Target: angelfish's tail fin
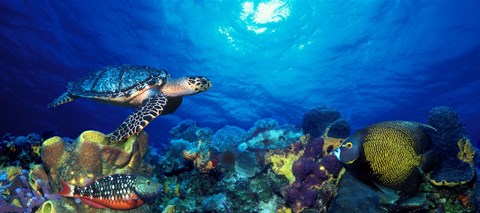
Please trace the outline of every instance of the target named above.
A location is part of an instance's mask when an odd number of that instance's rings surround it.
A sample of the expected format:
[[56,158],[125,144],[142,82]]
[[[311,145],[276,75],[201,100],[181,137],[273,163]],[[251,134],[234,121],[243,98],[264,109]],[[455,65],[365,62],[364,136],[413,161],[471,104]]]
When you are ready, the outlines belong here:
[[61,181],[62,186],[62,190],[59,192],[57,193],[60,195],[64,197],[71,197],[75,196],[73,194],[75,186],[68,183],[64,181]]

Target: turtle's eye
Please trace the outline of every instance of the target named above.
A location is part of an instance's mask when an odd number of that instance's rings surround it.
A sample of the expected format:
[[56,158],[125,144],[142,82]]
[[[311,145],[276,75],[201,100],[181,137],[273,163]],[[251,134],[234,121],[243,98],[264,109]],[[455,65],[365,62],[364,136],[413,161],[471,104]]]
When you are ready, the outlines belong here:
[[151,183],[150,180],[147,180],[146,183],[148,185],[152,184]]
[[348,142],[343,146],[349,149],[352,148],[353,145],[352,142]]

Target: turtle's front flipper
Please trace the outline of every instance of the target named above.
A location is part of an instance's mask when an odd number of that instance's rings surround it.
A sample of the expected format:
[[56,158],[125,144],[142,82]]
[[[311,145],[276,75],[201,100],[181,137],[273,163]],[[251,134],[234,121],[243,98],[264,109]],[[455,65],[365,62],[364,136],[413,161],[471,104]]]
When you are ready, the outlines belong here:
[[48,108],[52,108],[57,106],[63,104],[70,102],[76,99],[77,97],[72,95],[71,93],[67,92],[65,92],[54,100],[54,101],[49,104],[48,103]]
[[151,121],[161,114],[164,108],[167,103],[167,98],[162,94],[158,94],[151,97],[144,102],[143,105],[138,108],[134,113],[127,117],[127,119],[112,133],[110,138],[111,142],[116,142],[127,139],[129,137],[134,134],[138,134],[142,131],[144,127],[148,125],[150,121]]

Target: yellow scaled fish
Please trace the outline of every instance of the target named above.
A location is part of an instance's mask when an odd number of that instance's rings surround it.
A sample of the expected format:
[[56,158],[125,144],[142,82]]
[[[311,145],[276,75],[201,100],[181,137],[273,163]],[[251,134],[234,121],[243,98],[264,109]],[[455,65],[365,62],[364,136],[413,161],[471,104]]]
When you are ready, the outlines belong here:
[[426,131],[431,130],[436,131],[434,128],[424,124],[406,121],[387,121],[371,125],[358,131],[349,138],[343,142],[342,146],[334,150],[334,155],[342,162],[349,173],[371,186],[378,189],[375,183],[400,191],[411,193],[418,191],[419,186],[423,179],[425,172],[429,172],[431,165],[436,160],[436,155],[431,149],[429,151],[430,139]]

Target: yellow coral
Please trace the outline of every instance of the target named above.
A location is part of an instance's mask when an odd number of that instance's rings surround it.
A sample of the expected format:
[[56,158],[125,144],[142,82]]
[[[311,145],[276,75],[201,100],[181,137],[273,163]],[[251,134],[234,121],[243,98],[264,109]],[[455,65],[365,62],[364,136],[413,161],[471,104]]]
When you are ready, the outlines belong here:
[[9,181],[13,181],[17,176],[21,174],[22,170],[22,168],[21,167],[9,166],[5,168],[7,176],[7,178]]
[[49,200],[45,202],[44,202],[40,208],[35,212],[40,213],[57,213],[74,212],[72,211],[68,211],[64,206],[64,202],[63,204],[61,200]]
[[448,182],[445,180],[437,181],[433,179],[430,178],[430,174],[427,175],[429,181],[431,181],[429,182],[436,186],[441,186],[454,187],[454,186],[466,184],[469,181],[452,182]]
[[32,145],[31,147],[34,154],[38,156],[40,156],[40,150],[41,146],[39,145]]
[[173,205],[169,205],[161,212],[164,213],[175,213],[175,206]]
[[163,192],[164,194],[168,194],[169,192],[169,186],[168,181],[165,181],[164,183],[164,187]]
[[181,185],[179,181],[176,185],[175,189],[174,194],[176,197],[180,197],[180,187]]
[[292,209],[285,206],[280,207],[282,208],[277,209],[275,213],[292,213]]
[[286,153],[276,154],[272,151],[269,151],[265,157],[265,161],[273,164],[272,166],[272,170],[275,174],[279,175],[283,175],[288,179],[290,184],[294,182],[295,181],[295,177],[293,174],[292,169],[294,162],[298,160],[303,154],[303,150],[296,154],[292,153]]
[[329,153],[328,150],[329,146],[333,148],[329,151],[331,152],[335,149],[341,146],[343,142],[345,139],[340,138],[336,138],[328,137],[328,133],[330,129],[331,128],[327,128],[325,131],[325,133],[321,136],[324,140],[323,147],[322,146],[323,154],[325,155]]
[[305,144],[309,142],[311,138],[312,137],[308,134],[304,135],[303,135],[299,137],[299,141],[303,144]]
[[16,198],[12,201],[11,205],[22,208],[23,207],[19,199],[17,198]]
[[462,138],[458,141],[457,145],[458,144],[460,150],[459,151],[457,157],[461,160],[468,163],[473,163],[474,157],[476,152],[469,140],[468,138]]

